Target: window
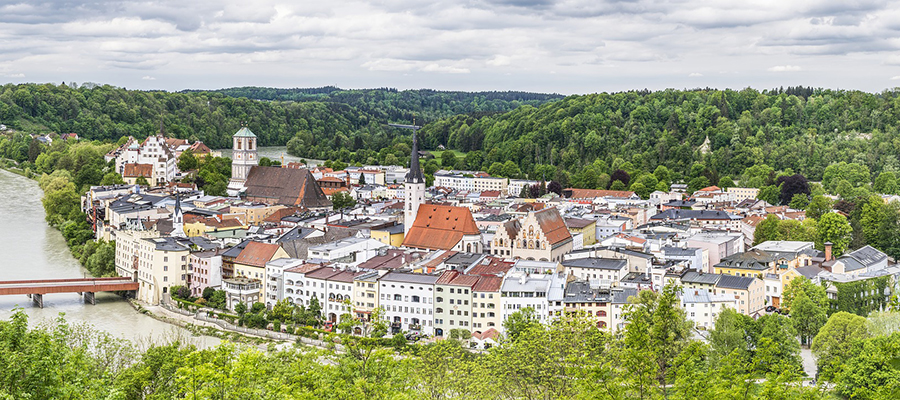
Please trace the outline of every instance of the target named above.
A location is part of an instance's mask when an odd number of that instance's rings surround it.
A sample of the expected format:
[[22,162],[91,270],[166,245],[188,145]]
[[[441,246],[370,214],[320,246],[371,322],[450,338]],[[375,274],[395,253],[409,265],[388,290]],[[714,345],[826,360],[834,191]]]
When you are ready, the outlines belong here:
[[399,294],[395,294],[393,300],[396,301],[402,301],[402,296]]

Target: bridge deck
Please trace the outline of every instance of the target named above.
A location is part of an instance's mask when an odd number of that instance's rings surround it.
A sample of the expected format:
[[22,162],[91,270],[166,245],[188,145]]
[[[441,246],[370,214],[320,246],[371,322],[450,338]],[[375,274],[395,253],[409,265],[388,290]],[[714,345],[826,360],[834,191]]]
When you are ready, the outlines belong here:
[[0,295],[42,294],[57,293],[77,293],[88,292],[92,293],[108,291],[129,291],[138,289],[139,284],[128,278],[112,277],[110,278],[87,278],[65,279],[35,280],[7,281],[0,281]]

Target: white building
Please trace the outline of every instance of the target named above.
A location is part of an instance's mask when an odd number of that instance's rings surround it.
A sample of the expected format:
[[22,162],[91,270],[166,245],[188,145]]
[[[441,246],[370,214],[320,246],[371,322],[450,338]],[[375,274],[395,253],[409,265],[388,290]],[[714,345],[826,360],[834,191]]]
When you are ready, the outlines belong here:
[[266,262],[266,282],[263,283],[266,285],[266,298],[264,302],[269,310],[277,303],[284,298],[284,270],[296,267],[304,264],[303,260],[291,258],[282,258]]
[[336,263],[342,266],[355,266],[370,259],[378,254],[378,250],[388,246],[376,239],[356,237],[350,237],[316,246],[309,247],[308,252],[309,258],[323,260]]
[[714,329],[716,317],[727,307],[733,310],[738,310],[737,301],[733,295],[717,294],[713,294],[705,289],[684,289],[681,300],[682,306],[685,311],[687,319],[694,322],[695,327],[702,329]]
[[531,275],[516,271],[511,271],[504,278],[501,288],[502,313],[504,322],[512,314],[526,308],[532,308],[540,322],[547,324],[550,320],[550,310],[547,296],[553,282],[559,274],[537,274]]
[[385,317],[390,325],[392,334],[404,331],[417,331],[427,335],[434,335],[434,323],[433,318],[435,298],[434,286],[439,276],[396,272],[388,272],[379,281],[379,305],[384,309]]

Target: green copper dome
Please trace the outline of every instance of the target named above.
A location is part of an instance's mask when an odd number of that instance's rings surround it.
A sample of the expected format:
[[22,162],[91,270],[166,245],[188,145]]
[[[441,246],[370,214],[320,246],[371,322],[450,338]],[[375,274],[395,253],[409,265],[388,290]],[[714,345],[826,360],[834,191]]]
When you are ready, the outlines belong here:
[[235,137],[253,137],[255,138],[256,136],[250,129],[246,127],[242,127],[234,136]]

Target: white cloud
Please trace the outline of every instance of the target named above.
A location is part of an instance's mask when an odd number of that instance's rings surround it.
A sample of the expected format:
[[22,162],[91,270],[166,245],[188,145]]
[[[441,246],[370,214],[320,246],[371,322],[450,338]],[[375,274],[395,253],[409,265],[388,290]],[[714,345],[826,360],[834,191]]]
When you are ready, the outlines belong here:
[[[234,0],[184,2],[173,0],[134,2],[121,0],[73,0],[0,3],[0,76],[11,78],[19,71],[28,71],[29,80],[55,82],[64,80],[103,82],[119,86],[163,89],[212,88],[245,85],[304,87],[321,85],[479,90],[532,90],[567,93],[692,86],[710,64],[729,73],[716,75],[714,82],[724,88],[783,86],[784,75],[768,73],[805,71],[797,84],[879,91],[885,88],[883,76],[893,76],[900,61],[900,3],[880,0],[862,0],[850,2],[806,0],[762,0],[754,2],[652,1],[542,0],[418,1],[408,0],[321,2],[287,2],[283,0],[257,0],[251,3]],[[166,76],[158,82],[145,77]],[[814,72],[800,67],[816,65]]]
[[456,74],[465,73],[470,73],[470,70],[467,68],[461,68],[450,66],[444,66],[432,63],[420,68],[421,71],[430,72],[435,72]]
[[154,80],[157,78],[148,75],[146,76],[144,76],[140,79],[145,80]]
[[793,72],[802,71],[802,68],[800,66],[790,65],[781,65],[777,66],[774,66],[767,69],[768,71],[773,72]]
[[900,80],[900,75],[896,76],[894,76],[889,79],[891,80]]

